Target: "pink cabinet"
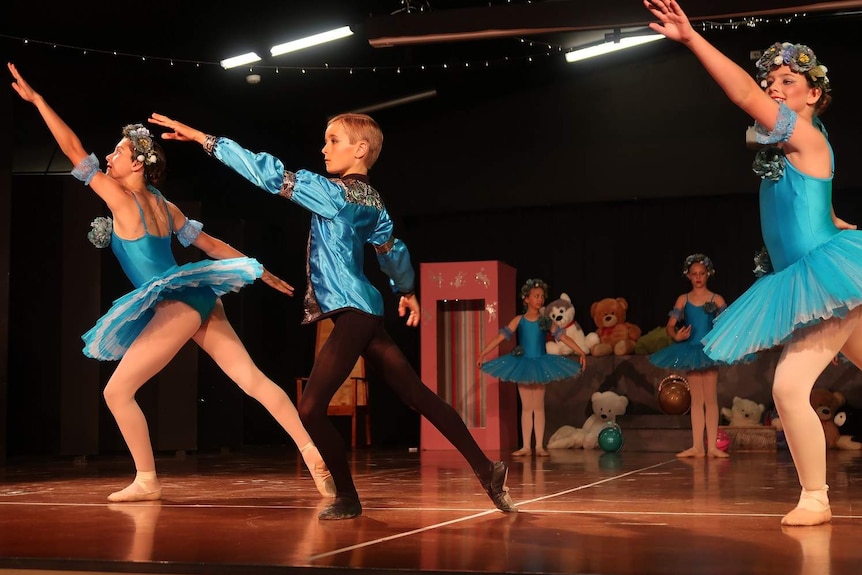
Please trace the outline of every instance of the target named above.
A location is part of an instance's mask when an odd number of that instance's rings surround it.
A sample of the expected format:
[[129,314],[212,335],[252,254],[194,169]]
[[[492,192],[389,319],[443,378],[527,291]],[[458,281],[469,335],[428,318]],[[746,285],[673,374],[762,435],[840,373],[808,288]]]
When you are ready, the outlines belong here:
[[[420,289],[423,317],[421,324],[421,378],[426,385],[456,409],[483,450],[507,450],[517,445],[517,390],[515,384],[502,382],[481,372],[476,365],[477,358],[484,345],[518,313],[515,308],[517,297],[516,270],[500,261],[471,261],[467,262],[425,263],[420,265]],[[450,450],[455,449],[426,419],[421,418],[421,450]],[[484,357],[485,362],[512,349],[515,342],[509,341]]]

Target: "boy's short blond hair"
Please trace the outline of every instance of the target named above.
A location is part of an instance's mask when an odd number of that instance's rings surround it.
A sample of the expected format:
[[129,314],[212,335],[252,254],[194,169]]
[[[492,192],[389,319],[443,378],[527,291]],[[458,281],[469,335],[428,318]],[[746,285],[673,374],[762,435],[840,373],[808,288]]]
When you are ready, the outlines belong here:
[[333,117],[327,122],[327,127],[337,122],[341,123],[353,144],[360,140],[365,140],[368,144],[368,151],[364,159],[366,168],[370,169],[376,162],[382,149],[383,137],[382,131],[376,121],[368,115],[355,113],[343,113]]

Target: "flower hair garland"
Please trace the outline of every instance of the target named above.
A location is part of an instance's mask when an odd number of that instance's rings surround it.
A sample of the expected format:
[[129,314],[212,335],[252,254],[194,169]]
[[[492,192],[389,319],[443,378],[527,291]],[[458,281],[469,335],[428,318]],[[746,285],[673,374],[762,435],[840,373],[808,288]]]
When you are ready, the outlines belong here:
[[760,81],[761,87],[766,88],[766,77],[770,70],[785,64],[794,72],[808,75],[812,83],[824,92],[828,92],[832,89],[826,74],[829,69],[818,61],[813,51],[806,45],[777,42],[766,49],[756,64],[758,71],[757,77]]
[[706,268],[708,277],[715,275],[715,270],[711,259],[707,256],[701,253],[696,253],[688,256],[685,260],[682,275],[687,277],[691,266],[695,263],[702,263]]
[[131,124],[124,127],[122,131],[123,136],[129,139],[134,149],[136,160],[147,165],[153,165],[158,161],[158,157],[156,153],[153,139],[149,129],[141,124]]
[[546,297],[548,293],[548,286],[543,280],[536,278],[538,279],[528,279],[525,283],[521,288],[520,293],[522,300],[528,297],[531,290],[535,288],[539,288],[542,289]]

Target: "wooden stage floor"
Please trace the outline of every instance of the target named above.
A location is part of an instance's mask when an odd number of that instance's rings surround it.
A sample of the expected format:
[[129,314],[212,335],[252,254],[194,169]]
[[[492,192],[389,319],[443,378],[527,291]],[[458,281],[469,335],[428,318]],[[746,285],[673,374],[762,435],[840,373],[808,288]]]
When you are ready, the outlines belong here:
[[794,504],[800,491],[788,452],[735,452],[729,460],[676,460],[671,453],[556,451],[548,458],[511,459],[509,484],[521,513],[505,514],[495,511],[475,478],[457,453],[360,450],[351,455],[365,514],[354,520],[322,523],[315,518],[323,503],[292,448],[158,458],[164,500],[157,502],[108,505],[104,496],[131,480],[129,457],[95,458],[84,463],[68,461],[12,461],[0,469],[0,574],[134,573],[204,574],[405,573],[524,573],[637,575],[768,574],[793,575],[857,575],[862,567],[862,452],[830,451],[828,478],[834,517],[831,525],[808,528],[781,528],[779,520]]

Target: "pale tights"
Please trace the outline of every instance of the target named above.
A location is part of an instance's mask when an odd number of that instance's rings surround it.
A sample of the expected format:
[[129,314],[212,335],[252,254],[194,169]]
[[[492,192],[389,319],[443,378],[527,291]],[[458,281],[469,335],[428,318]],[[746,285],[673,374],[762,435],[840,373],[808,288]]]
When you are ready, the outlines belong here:
[[544,399],[545,395],[545,386],[541,384],[518,384],[518,390],[522,405],[521,412],[521,422],[523,441],[523,446],[512,454],[518,456],[531,454],[531,439],[535,430],[535,444],[537,454],[544,456],[548,454],[544,447],[545,415]]
[[174,301],[164,301],[157,305],[154,317],[128,350],[118,365],[104,391],[106,402],[114,417],[133,458],[138,473],[134,482],[124,489],[109,496],[110,501],[133,501],[159,498],[161,487],[155,473],[155,462],[147,422],[135,399],[135,394],[142,385],[160,371],[189,339],[193,339],[244,392],[260,402],[302,450],[303,457],[312,473],[325,471],[321,458],[299,418],[296,408],[283,390],[261,372],[254,363],[227,319],[220,300],[207,321],[201,326],[199,314],[186,304]]
[[[711,369],[687,372],[686,376],[689,386],[691,405],[690,409],[692,436],[692,447],[678,454],[677,457],[702,457],[707,453],[710,457],[723,458],[728,455],[716,447],[719,417],[719,413],[717,397],[717,389],[718,369]],[[706,451],[704,451],[704,431],[706,435]]]
[[821,421],[810,405],[810,394],[817,378],[840,351],[858,366],[862,366],[862,307],[856,307],[845,319],[832,318],[807,329],[803,336],[785,346],[776,368],[773,384],[773,397],[802,488],[802,492],[797,507],[782,519],[783,525],[817,525],[830,521],[831,517],[826,480],[826,444]]

